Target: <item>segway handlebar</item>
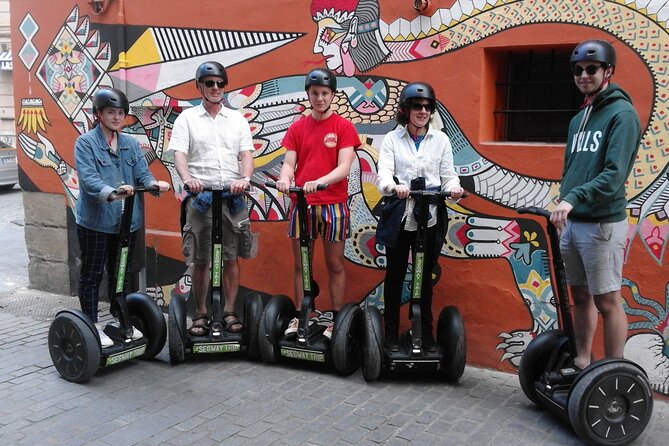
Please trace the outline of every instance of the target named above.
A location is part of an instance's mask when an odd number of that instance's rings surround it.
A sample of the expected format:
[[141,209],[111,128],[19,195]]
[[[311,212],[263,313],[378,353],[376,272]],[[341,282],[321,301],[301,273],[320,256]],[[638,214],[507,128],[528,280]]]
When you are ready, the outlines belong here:
[[[443,198],[447,198],[451,196],[451,191],[444,191],[422,190],[411,190],[409,193],[411,198],[412,197],[430,196],[429,197],[435,196],[439,196]],[[465,190],[462,195],[462,198],[469,196],[469,193]]]
[[[292,186],[288,189],[290,193],[299,193],[303,191],[303,187]],[[277,182],[271,181],[267,181],[266,183],[265,181],[265,186],[276,189],[277,188],[276,183]],[[328,185],[329,184],[320,184],[317,186],[317,190],[320,191],[327,189]]]
[[[208,192],[214,191],[229,192],[230,190],[230,185],[226,185],[222,186],[204,186],[202,190],[205,191],[210,191]],[[188,185],[184,184],[183,187],[185,191],[189,191],[189,189]],[[248,187],[244,190],[246,191],[250,190],[250,187]]]
[[516,210],[520,214],[531,214],[545,217],[547,219],[550,221],[551,214],[552,213],[542,208],[534,206],[530,206],[526,207],[521,207]]
[[[160,193],[160,188],[156,185],[152,186],[133,186],[133,193],[139,193],[148,192],[156,195]],[[128,198],[127,197],[131,195],[127,193],[125,189],[120,191],[115,190],[110,194],[110,198],[113,200]]]

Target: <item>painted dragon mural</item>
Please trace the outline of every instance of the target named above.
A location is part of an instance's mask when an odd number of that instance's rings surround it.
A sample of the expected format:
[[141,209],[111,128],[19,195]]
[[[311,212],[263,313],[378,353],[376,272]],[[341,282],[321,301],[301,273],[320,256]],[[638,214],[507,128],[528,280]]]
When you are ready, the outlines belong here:
[[[29,74],[49,95],[35,95],[32,85],[20,104],[18,141],[25,156],[38,166],[55,171],[71,207],[78,197],[77,172],[64,155],[72,146],[61,146],[47,135],[56,117],[48,117],[44,103],[50,100],[79,134],[88,130],[91,122],[91,96],[98,87],[113,86],[126,91],[131,102],[131,121],[125,130],[139,140],[152,169],[165,168],[179,197],[183,191],[168,148],[171,126],[181,110],[198,102],[196,98],[171,97],[168,90],[193,80],[194,66],[211,58],[231,67],[307,39],[313,39],[312,54],[341,76],[334,110],[355,124],[362,142],[349,182],[353,234],[346,247],[346,259],[361,268],[380,269],[385,266],[384,252],[374,243],[380,196],[375,186],[378,149],[385,134],[396,126],[393,115],[402,87],[412,80],[380,75],[384,66],[447,56],[482,40],[521,26],[536,24],[577,24],[596,28],[627,44],[643,61],[655,88],[650,116],[628,187],[628,255],[633,242],[643,244],[650,262],[662,266],[667,241],[669,189],[667,177],[669,92],[669,31],[666,24],[669,8],[664,2],[634,1],[454,1],[449,8],[436,9],[429,15],[384,22],[378,0],[313,0],[308,11],[314,28],[291,31],[254,31],[156,26],[126,26],[127,48],[115,48],[109,43],[117,31],[113,25],[96,24],[75,6],[44,49],[32,43],[41,26],[31,13],[25,15],[17,28],[24,38],[18,57]],[[433,125],[447,132],[452,142],[456,167],[466,190],[508,212],[484,213],[469,208],[466,201],[449,205],[450,225],[442,253],[445,258],[460,260],[498,259],[506,264],[528,315],[526,327],[499,325],[497,349],[500,361],[516,366],[530,339],[557,324],[550,273],[546,268],[547,243],[543,228],[533,219],[507,217],[519,206],[554,207],[559,184],[544,178],[528,176],[482,155],[449,110],[449,104],[441,101]],[[280,141],[289,125],[308,111],[308,101],[303,88],[303,73],[271,78],[227,92],[226,105],[243,113],[251,124],[255,147],[254,189],[250,195],[252,219],[267,222],[286,220],[288,199],[263,183],[278,176],[284,154]],[[645,366],[656,390],[666,393],[669,382],[669,293],[661,301],[641,296],[640,286],[626,278],[624,284],[632,296],[624,305],[630,318],[630,334],[624,354]],[[172,293],[189,293],[188,269],[177,283],[157,283],[151,289],[159,300]],[[383,284],[378,282],[362,299],[364,305],[383,306]],[[155,235],[179,239],[178,232],[164,233]]]

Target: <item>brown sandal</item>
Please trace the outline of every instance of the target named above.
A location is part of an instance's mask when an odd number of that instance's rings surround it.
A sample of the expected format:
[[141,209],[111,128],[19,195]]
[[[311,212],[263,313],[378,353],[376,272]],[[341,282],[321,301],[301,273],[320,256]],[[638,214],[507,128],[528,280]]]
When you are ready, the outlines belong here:
[[226,326],[226,330],[230,333],[240,333],[244,328],[242,323],[234,312],[225,312],[223,316],[223,320]]
[[209,321],[208,317],[203,315],[204,316],[199,316],[192,318],[192,324],[188,331],[191,336],[202,336],[206,335],[209,329]]

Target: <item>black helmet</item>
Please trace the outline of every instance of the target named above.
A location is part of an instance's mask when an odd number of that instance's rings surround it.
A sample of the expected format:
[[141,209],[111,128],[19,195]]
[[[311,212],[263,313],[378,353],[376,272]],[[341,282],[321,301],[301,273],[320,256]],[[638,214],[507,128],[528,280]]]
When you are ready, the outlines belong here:
[[203,62],[197,69],[196,72],[196,81],[200,82],[203,77],[210,76],[214,76],[218,77],[222,79],[226,86],[228,82],[228,78],[227,73],[223,65],[217,62],[213,61]]
[[615,50],[611,44],[605,41],[599,40],[588,40],[577,45],[572,54],[570,60],[571,64],[582,61],[592,61],[604,63],[606,65],[615,67],[616,63],[616,55]]
[[120,90],[113,88],[109,88],[107,89],[101,89],[96,92],[93,97],[93,113],[108,107],[123,109],[126,114],[129,112],[129,103],[125,94]]
[[408,100],[414,98],[422,98],[427,99],[434,103],[436,102],[436,98],[434,90],[430,85],[424,82],[413,82],[406,85],[402,91],[400,97],[400,103],[403,104]]
[[330,88],[334,92],[337,88],[337,81],[336,77],[334,73],[328,69],[324,68],[316,68],[308,73],[305,79],[305,90],[308,90],[310,86],[315,85],[325,86]]

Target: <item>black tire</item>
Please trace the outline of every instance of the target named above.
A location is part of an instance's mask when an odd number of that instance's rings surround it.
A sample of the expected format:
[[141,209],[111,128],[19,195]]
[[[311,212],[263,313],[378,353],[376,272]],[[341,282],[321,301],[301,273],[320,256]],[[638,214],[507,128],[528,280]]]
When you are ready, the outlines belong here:
[[181,296],[176,296],[172,298],[168,307],[168,324],[169,328],[168,345],[170,359],[170,363],[174,365],[181,363],[185,360],[185,347],[184,342],[186,326],[186,314],[185,301]]
[[440,378],[450,382],[457,382],[464,372],[466,361],[466,338],[464,325],[462,317],[458,309],[453,306],[448,306],[440,312],[437,329],[437,340],[442,350],[443,356],[439,373]]
[[569,419],[572,427],[579,437],[589,444],[598,445],[624,445],[632,441],[642,433],[651,418],[653,403],[652,391],[645,374],[642,369],[632,362],[621,360],[609,360],[599,366],[588,368],[579,376],[570,393],[568,404]]
[[263,312],[263,304],[261,296],[257,293],[254,292],[246,296],[244,304],[244,340],[249,358],[254,359],[258,359],[260,356],[258,341],[260,325]]
[[295,305],[286,295],[277,295],[272,297],[264,309],[260,321],[258,340],[258,344],[261,358],[264,363],[277,363],[279,359],[280,354],[278,341],[283,337],[284,332],[290,321],[295,315]]
[[361,340],[364,321],[364,314],[358,305],[354,304],[347,304],[338,312],[334,324],[332,342],[332,355],[333,363],[337,371],[344,375],[349,375],[356,371],[360,366],[361,360]]
[[377,380],[381,374],[382,369],[384,338],[382,327],[382,318],[379,309],[373,306],[368,306],[364,311],[364,326],[362,346],[362,370],[364,379],[368,382]]
[[144,293],[131,293],[126,296],[126,301],[131,325],[140,330],[148,342],[145,353],[140,357],[143,359],[152,359],[161,352],[165,344],[167,336],[167,325],[162,310],[151,297]]
[[95,374],[100,364],[101,350],[98,334],[93,324],[86,321],[87,316],[76,310],[60,311],[51,323],[48,336],[49,352],[55,367],[61,376],[68,381],[78,383],[87,381]]
[[531,341],[522,355],[518,370],[518,374],[521,388],[526,396],[536,405],[541,406],[541,403],[536,393],[535,382],[539,381],[546,370],[547,365],[552,352],[556,348],[566,348],[568,344],[566,337],[558,330],[551,330],[541,334]]

